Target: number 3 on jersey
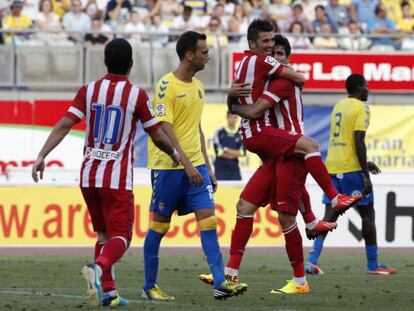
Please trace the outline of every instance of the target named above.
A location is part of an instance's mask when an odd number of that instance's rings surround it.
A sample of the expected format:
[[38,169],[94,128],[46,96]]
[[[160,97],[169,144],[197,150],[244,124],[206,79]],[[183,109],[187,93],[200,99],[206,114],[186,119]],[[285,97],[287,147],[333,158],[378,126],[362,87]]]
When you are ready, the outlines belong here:
[[92,108],[95,112],[93,135],[94,139],[94,143],[102,143],[112,145],[118,143],[123,122],[124,113],[122,107],[110,105],[108,107],[102,104],[92,103]]
[[336,120],[337,120],[335,124],[336,128],[335,127],[335,132],[333,133],[334,137],[339,137],[340,135],[340,129],[342,118],[342,113],[336,113],[335,116]]

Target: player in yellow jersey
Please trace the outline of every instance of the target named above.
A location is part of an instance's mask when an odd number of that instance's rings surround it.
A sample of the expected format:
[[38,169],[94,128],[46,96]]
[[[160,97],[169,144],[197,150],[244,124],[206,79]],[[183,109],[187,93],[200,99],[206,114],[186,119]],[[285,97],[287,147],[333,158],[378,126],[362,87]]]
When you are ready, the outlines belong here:
[[[331,115],[330,138],[326,166],[337,191],[350,195],[363,195],[362,199],[358,202],[356,208],[362,219],[362,231],[365,242],[367,261],[367,273],[388,275],[396,273],[396,269],[378,263],[375,217],[373,205],[374,200],[372,186],[369,173],[376,174],[380,173],[380,169],[373,162],[367,161],[367,156],[365,140],[365,136],[370,120],[370,113],[367,101],[369,89],[366,79],[361,74],[351,74],[346,81],[346,86],[348,98],[339,101],[335,106]],[[327,232],[316,238],[306,266],[306,271],[311,274],[324,274],[318,264],[318,260],[323,248],[323,243]],[[336,221],[339,215],[334,213],[326,196],[324,196],[323,202],[326,206],[324,221]]]
[[176,48],[180,63],[175,71],[169,73],[162,77],[156,87],[153,104],[153,111],[161,123],[162,128],[180,155],[181,162],[179,166],[172,168],[172,163],[169,157],[165,157],[159,149],[150,142],[149,149],[149,166],[151,174],[153,193],[150,209],[154,214],[144,244],[145,283],[142,293],[142,298],[154,300],[175,301],[175,297],[167,294],[159,288],[156,283],[158,268],[158,255],[160,242],[169,229],[172,215],[175,210],[181,215],[194,212],[199,226],[202,247],[211,271],[214,276],[214,298],[221,299],[240,294],[247,289],[247,284],[235,284],[224,279],[224,266],[217,235],[217,224],[213,194],[217,186],[217,182],[211,167],[206,150],[205,141],[201,126],[201,118],[204,102],[204,89],[202,83],[194,77],[195,73],[203,69],[209,58],[205,35],[191,31],[187,31],[180,36]]

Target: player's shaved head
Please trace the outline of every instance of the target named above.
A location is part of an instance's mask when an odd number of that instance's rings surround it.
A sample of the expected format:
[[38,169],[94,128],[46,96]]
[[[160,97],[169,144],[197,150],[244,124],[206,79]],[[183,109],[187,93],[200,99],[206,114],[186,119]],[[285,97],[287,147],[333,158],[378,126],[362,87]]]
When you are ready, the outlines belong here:
[[346,83],[346,89],[349,96],[357,98],[363,101],[366,101],[368,97],[368,93],[369,93],[367,82],[364,76],[360,74],[352,74],[347,78]]
[[260,32],[272,32],[274,29],[272,24],[270,21],[258,19],[254,19],[250,24],[248,28],[247,35],[247,39],[250,41],[257,41]]
[[117,38],[110,41],[105,47],[104,53],[105,57],[105,64],[107,67],[109,73],[116,74],[124,75],[128,74],[130,69],[132,65],[132,47],[128,41],[121,38]]
[[205,41],[206,39],[206,35],[204,34],[193,31],[188,31],[186,32],[185,32],[180,36],[176,45],[176,51],[178,55],[180,60],[184,60],[185,54],[189,51],[195,53],[197,49],[197,44],[199,40]]

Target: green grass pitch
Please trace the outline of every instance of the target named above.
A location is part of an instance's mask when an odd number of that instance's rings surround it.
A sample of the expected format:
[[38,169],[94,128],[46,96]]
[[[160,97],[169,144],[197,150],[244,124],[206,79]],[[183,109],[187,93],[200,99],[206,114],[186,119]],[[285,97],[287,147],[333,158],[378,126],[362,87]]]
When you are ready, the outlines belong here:
[[[269,290],[282,286],[292,275],[283,247],[270,252],[262,253],[250,247],[247,251],[240,275],[243,282],[249,283],[248,291],[244,295],[219,302],[213,298],[212,288],[198,281],[197,274],[207,272],[207,265],[200,251],[191,252],[187,250],[181,252],[162,251],[160,258],[159,286],[172,295],[176,295],[177,301],[173,303],[157,303],[140,301],[141,288],[143,281],[143,260],[141,252],[134,251],[127,254],[116,269],[118,290],[124,297],[131,300],[131,304],[121,310],[279,310],[283,311],[304,310],[376,310],[414,310],[414,266],[413,253],[405,251],[401,253],[387,251],[380,256],[382,262],[395,266],[398,270],[398,274],[393,276],[369,276],[364,274],[365,256],[362,251],[345,252],[326,249],[321,261],[326,274],[322,276],[308,276],[312,293],[305,295],[271,295]],[[89,262],[90,256],[69,254],[62,255],[50,254],[2,255],[0,257],[0,310],[91,310],[96,308],[82,305],[84,292],[86,285],[80,274],[80,267]]]

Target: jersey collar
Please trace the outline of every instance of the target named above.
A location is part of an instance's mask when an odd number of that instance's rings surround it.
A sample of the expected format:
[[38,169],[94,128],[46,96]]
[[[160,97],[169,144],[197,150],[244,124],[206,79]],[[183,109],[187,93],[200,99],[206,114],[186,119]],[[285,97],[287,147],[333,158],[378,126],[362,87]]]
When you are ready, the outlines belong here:
[[103,80],[104,79],[112,81],[126,81],[128,80],[128,76],[124,75],[116,75],[109,73],[108,73],[104,76]]

